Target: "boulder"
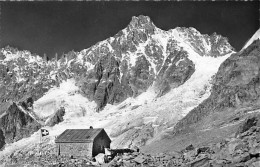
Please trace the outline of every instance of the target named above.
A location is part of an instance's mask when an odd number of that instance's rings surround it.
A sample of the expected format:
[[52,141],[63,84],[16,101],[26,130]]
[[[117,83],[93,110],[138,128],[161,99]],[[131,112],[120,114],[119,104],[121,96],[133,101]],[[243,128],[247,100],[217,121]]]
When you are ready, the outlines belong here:
[[236,141],[233,141],[229,143],[228,144],[228,150],[230,154],[234,154],[236,149],[239,147],[243,147],[245,145],[241,142],[243,141],[238,140],[234,140]]
[[255,147],[252,147],[249,151],[250,154],[256,156],[256,155],[260,156],[260,145],[259,145]]
[[252,158],[243,164],[245,164],[245,166],[249,166],[256,161],[256,160],[255,156],[254,158]]
[[184,159],[190,161],[194,160],[197,155],[197,150],[192,150],[187,152],[186,152],[182,155],[184,155]]
[[210,162],[209,164],[210,159],[208,158],[201,158],[203,159],[198,159],[192,162],[187,165],[189,167],[210,167]]
[[97,163],[101,164],[105,163],[105,154],[101,153],[99,153],[99,154],[95,156],[95,159]]
[[253,162],[249,167],[259,167],[260,165],[260,161],[255,161],[257,162]]
[[139,164],[142,164],[146,162],[147,161],[147,157],[143,156],[144,155],[140,155],[138,156],[132,160]]
[[249,160],[250,160],[251,157],[250,157],[249,153],[245,153],[241,155],[238,155],[232,158],[232,162],[235,163],[245,162]]
[[247,131],[252,127],[257,125],[258,121],[260,121],[258,117],[250,117],[252,118],[247,118],[244,122],[239,128],[238,133],[243,133]]
[[197,154],[208,152],[210,151],[210,147],[201,147],[197,149]]
[[194,150],[196,148],[191,144],[185,148],[185,150],[190,151],[190,150]]

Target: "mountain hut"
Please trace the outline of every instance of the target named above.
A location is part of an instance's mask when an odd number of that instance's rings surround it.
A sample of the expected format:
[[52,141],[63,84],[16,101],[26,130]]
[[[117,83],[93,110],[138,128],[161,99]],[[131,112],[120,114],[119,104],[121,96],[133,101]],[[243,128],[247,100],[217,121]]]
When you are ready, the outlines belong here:
[[105,148],[110,148],[110,145],[111,141],[104,129],[93,129],[91,126],[90,129],[68,129],[66,130],[55,139],[56,146],[58,155],[64,155],[76,157],[93,157],[99,154],[100,153],[105,153]]

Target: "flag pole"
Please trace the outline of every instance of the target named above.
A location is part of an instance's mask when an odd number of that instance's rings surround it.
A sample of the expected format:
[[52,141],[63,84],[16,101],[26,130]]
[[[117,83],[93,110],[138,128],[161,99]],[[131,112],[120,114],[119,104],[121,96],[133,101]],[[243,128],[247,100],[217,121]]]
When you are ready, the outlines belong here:
[[40,128],[40,145],[42,141],[42,130]]
[[40,129],[40,138],[39,149],[39,153],[41,156],[41,149],[42,137],[42,129]]

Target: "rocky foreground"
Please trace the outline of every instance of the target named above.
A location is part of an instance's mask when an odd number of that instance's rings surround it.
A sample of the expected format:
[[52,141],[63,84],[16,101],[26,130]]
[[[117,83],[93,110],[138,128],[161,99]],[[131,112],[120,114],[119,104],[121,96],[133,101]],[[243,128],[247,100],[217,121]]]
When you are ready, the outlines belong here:
[[196,148],[192,145],[187,146],[185,149],[180,152],[162,153],[155,155],[151,155],[140,153],[135,152],[131,154],[122,155],[115,158],[108,164],[102,166],[114,167],[119,166],[125,166],[129,167],[134,166],[147,166],[160,167],[164,166],[171,167],[179,166],[188,167],[239,167],[260,167],[260,122],[259,118],[254,117],[247,119],[244,124],[240,127],[238,132],[232,137],[224,139],[222,142],[214,143],[204,147],[200,147]]
[[3,160],[0,163],[6,166],[91,166],[114,167],[125,166],[123,167],[141,166],[160,167],[164,166],[171,167],[179,166],[186,167],[260,167],[260,114],[251,117],[244,121],[244,122],[239,128],[236,134],[219,142],[210,144],[202,147],[195,147],[192,145],[187,146],[184,150],[177,152],[173,151],[168,153],[162,153],[154,155],[140,152],[125,153],[115,156],[109,163],[104,163],[104,159],[100,158],[100,155],[94,159],[81,158],[79,159],[55,155],[55,147],[46,145],[40,155],[39,150],[26,152],[20,151],[10,155],[10,157]]

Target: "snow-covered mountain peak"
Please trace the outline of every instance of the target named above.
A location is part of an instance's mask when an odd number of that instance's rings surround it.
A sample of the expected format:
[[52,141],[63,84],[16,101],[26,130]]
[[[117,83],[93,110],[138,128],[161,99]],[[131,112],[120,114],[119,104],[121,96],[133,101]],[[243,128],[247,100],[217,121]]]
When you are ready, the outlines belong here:
[[[188,28],[183,27],[179,27],[172,29],[168,31],[162,30],[154,25],[150,18],[147,16],[140,15],[139,17],[133,16],[131,21],[127,27],[115,35],[115,36],[103,41],[99,42],[88,49],[84,49],[85,55],[84,57],[81,51],[80,57],[84,58],[91,60],[93,66],[95,65],[94,60],[98,59],[98,57],[110,54],[114,55],[114,57],[120,61],[125,59],[128,63],[129,67],[135,65],[138,57],[143,56],[147,57],[150,64],[159,64],[151,61],[155,58],[152,53],[158,53],[157,58],[162,57],[165,61],[169,53],[169,47],[175,46],[174,50],[181,50],[181,48],[190,48],[201,56],[222,56],[226,54],[231,53],[233,49],[228,42],[227,39],[219,35],[214,34],[210,36],[202,34],[199,31],[192,27]],[[154,69],[155,73],[159,71]],[[82,62],[82,60],[78,60]]]
[[[72,51],[64,55],[58,60],[55,58],[49,61],[43,60],[42,58],[27,51],[21,51],[9,49],[2,49],[2,57],[5,57],[3,62],[9,61],[9,65],[5,64],[6,67],[3,67],[3,73],[6,73],[6,68],[11,78],[15,76],[16,80],[11,79],[11,83],[27,81],[35,86],[39,84],[44,88],[48,89],[55,85],[57,85],[66,79],[78,77],[79,80],[86,79],[89,81],[79,81],[79,85],[81,85],[81,89],[85,89],[86,84],[94,84],[93,88],[97,89],[97,85],[101,83],[105,83],[118,80],[119,84],[127,84],[129,89],[129,93],[122,93],[122,97],[118,97],[120,100],[114,100],[119,102],[130,96],[136,96],[148,89],[154,82],[161,95],[165,94],[165,90],[170,89],[172,84],[178,86],[186,81],[197,67],[199,59],[199,57],[219,57],[233,52],[233,49],[228,42],[226,38],[216,34],[210,36],[202,34],[194,28],[179,27],[166,31],[156,27],[148,16],[141,15],[137,17],[134,16],[128,26],[114,36],[100,42],[87,49],[78,52]],[[13,64],[17,64],[18,56],[23,63],[14,68]],[[170,74],[177,69],[182,70],[179,74]],[[111,78],[111,75],[106,73],[114,73],[116,78]],[[93,101],[95,92],[90,96]],[[182,72],[187,76],[183,78]],[[25,89],[29,84],[24,84]],[[110,103],[114,103],[113,99]],[[110,102],[106,102],[102,106]],[[164,82],[162,78],[166,79]]]
[[16,61],[20,58],[21,58],[25,59],[28,63],[31,63],[38,62],[38,63],[42,62],[43,59],[39,56],[35,54],[33,54],[29,51],[27,50],[23,50],[21,51],[15,48],[13,48],[9,46],[6,47],[1,49],[0,53],[1,57],[0,56],[0,61],[2,60],[3,62]]
[[255,41],[255,40],[260,39],[260,27],[255,33],[247,42],[241,50],[241,51],[245,49],[246,48]]
[[234,49],[229,43],[227,38],[217,34],[215,32],[211,35],[205,34],[201,34],[199,31],[192,27],[188,28],[184,27],[178,27],[169,31],[175,36],[175,37],[178,41],[186,43],[188,45],[193,48],[196,52],[202,56],[213,56],[213,57],[217,56],[221,56],[234,51]]

